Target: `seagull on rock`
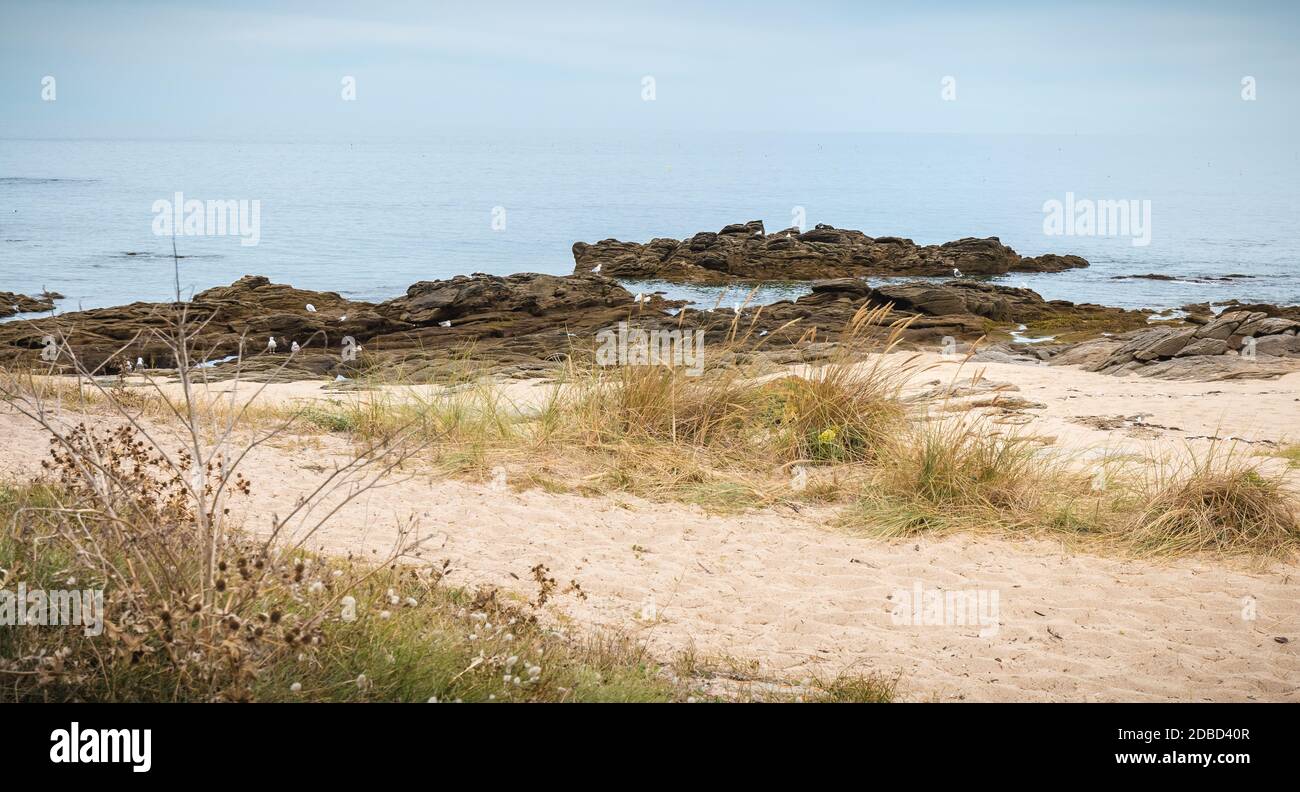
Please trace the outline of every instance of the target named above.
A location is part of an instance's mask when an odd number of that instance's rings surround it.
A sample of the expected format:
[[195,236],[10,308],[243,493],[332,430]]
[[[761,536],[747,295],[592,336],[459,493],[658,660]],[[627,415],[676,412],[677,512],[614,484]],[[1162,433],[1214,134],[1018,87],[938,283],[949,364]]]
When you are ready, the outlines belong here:
[[273,353],[276,351],[278,344],[273,336],[268,339],[267,349],[268,353]]
[[451,321],[449,320],[439,321],[439,326],[445,328],[451,328]]
[[592,270],[593,273],[599,273],[601,270],[602,265],[601,264],[597,264]]
[[291,354],[295,354],[299,352],[301,348],[297,341],[293,341],[291,347]]
[[963,276],[960,270],[956,268],[954,268],[952,272],[955,278],[959,278],[963,277]]
[[137,369],[140,369],[144,367],[144,362],[142,357],[137,357],[136,366]]
[[308,312],[315,313],[317,309],[316,309],[314,305],[308,302],[305,307]]

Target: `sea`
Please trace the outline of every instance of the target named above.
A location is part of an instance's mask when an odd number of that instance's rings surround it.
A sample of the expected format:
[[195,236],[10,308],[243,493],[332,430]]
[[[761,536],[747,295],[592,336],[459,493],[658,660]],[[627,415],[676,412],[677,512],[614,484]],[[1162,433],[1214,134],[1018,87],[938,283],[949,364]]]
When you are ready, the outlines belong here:
[[[737,222],[761,219],[769,231],[821,223],[928,243],[994,235],[1024,255],[1077,253],[1092,262],[1088,269],[1049,274],[1010,274],[991,281],[1032,288],[1047,298],[1160,310],[1201,302],[1241,301],[1300,305],[1300,139],[1260,141],[1176,137],[787,134],[754,132],[489,131],[449,133],[439,138],[341,141],[119,140],[0,140],[0,291],[63,293],[60,311],[171,299],[176,287],[172,246],[176,244],[182,297],[253,273],[306,289],[335,291],[352,299],[383,300],[402,294],[414,282],[471,273],[572,272],[574,241],[676,239]],[[166,227],[161,219],[179,195],[182,201],[231,201],[257,208],[256,233]],[[1054,202],[1078,212],[1089,202],[1132,209],[1129,228],[1049,221]],[[628,288],[710,303],[748,290],[632,283]],[[758,303],[800,295],[808,284],[766,284],[755,296]]]

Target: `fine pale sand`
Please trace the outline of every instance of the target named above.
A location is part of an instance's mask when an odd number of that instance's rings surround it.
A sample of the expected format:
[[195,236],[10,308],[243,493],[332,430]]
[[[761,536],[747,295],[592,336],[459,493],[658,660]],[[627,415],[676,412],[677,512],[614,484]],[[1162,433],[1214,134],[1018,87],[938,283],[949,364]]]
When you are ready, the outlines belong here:
[[[424,560],[452,560],[452,583],[496,585],[531,597],[530,568],[541,562],[562,584],[576,579],[587,597],[559,596],[558,616],[580,629],[607,628],[638,636],[666,660],[684,649],[736,671],[792,681],[871,671],[899,674],[901,698],[925,700],[1300,700],[1300,575],[1294,562],[1259,565],[1220,559],[1152,561],[1097,557],[1046,541],[967,536],[891,541],[854,536],[826,527],[831,510],[775,508],[724,518],[691,507],[620,496],[593,499],[435,479],[410,464],[403,473],[344,507],[311,542],[329,552],[385,553],[400,523],[413,520]],[[966,383],[977,372],[1007,395],[1042,404],[995,417],[1081,457],[1128,449],[1149,452],[1206,444],[1209,436],[1242,438],[1247,453],[1300,440],[1300,373],[1270,381],[1196,383],[1108,377],[1061,367],[968,363],[959,376]],[[264,529],[272,513],[286,514],[350,448],[341,438],[325,436],[256,449],[249,460],[254,496],[242,509],[251,528]],[[896,622],[890,597],[918,586],[929,591],[997,592],[997,624],[916,625]],[[47,442],[33,425],[6,408],[0,420],[8,444],[0,465],[4,475],[30,475],[46,453]],[[328,397],[317,382],[271,386],[269,399]],[[950,381],[957,369],[934,357],[939,367],[916,376],[915,390]],[[545,386],[524,382],[506,387],[521,402]]]

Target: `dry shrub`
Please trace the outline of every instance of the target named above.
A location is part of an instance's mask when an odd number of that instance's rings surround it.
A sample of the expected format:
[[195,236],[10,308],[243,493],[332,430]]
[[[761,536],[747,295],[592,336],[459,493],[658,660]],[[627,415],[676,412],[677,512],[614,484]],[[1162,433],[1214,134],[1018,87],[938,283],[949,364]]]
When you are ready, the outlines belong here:
[[[261,670],[288,652],[308,651],[320,641],[321,627],[335,603],[327,597],[306,608],[300,598],[304,586],[343,595],[360,577],[313,578],[310,560],[300,550],[339,508],[363,494],[420,448],[404,431],[367,446],[339,465],[255,538],[232,520],[229,499],[249,494],[254,483],[241,470],[249,452],[283,434],[291,421],[251,433],[242,423],[249,404],[212,411],[195,381],[204,369],[191,363],[195,330],[182,303],[168,332],[157,336],[178,363],[179,396],[171,399],[151,377],[151,403],[170,419],[163,428],[144,420],[139,403],[86,369],[65,343],[63,350],[79,402],[94,402],[117,417],[117,425],[105,430],[68,422],[62,400],[51,403],[30,376],[8,375],[0,385],[9,406],[45,431],[52,447],[37,498],[24,497],[0,540],[7,582],[68,583],[64,588],[104,590],[103,636],[76,636],[76,630],[62,630],[64,644],[48,651],[42,630],[15,630],[5,651],[5,674],[22,683],[11,688],[18,699],[48,694],[72,697],[90,691],[107,698],[247,700]],[[399,526],[393,554],[406,551],[406,531]]]

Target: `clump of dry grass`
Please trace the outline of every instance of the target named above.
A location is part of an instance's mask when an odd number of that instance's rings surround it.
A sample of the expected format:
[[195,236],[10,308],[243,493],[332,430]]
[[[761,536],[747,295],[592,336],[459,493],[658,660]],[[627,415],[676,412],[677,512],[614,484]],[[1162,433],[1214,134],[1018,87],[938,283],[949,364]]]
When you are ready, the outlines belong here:
[[[889,309],[863,307],[844,331],[831,359],[817,368],[774,379],[740,364],[713,368],[700,377],[666,366],[622,366],[610,369],[570,367],[563,391],[544,412],[547,442],[571,458],[583,454],[586,464],[606,473],[609,481],[622,488],[639,481],[642,494],[660,493],[703,504],[771,503],[787,482],[775,480],[773,465],[855,463],[869,460],[907,422],[899,391],[916,368],[914,360],[887,359],[882,355],[895,347],[907,322],[889,322]],[[739,332],[733,321],[730,344],[712,352],[716,358],[731,358]],[[882,353],[868,359],[868,352]]]
[[1028,438],[1000,431],[983,418],[957,417],[920,419],[892,439],[889,454],[882,457],[859,502],[844,516],[846,524],[883,536],[906,536],[965,528],[1024,529],[1042,525],[1053,492],[1072,491],[1078,486],[1060,464],[1043,456]]
[[1297,522],[1294,500],[1290,498],[1281,475],[1270,475],[1229,447],[1214,443],[1206,452],[1192,452],[1175,462],[1162,462],[1148,468],[1137,489],[1140,499],[1134,515],[1121,527],[1125,539],[1140,553],[1170,555],[1209,551],[1279,557],[1292,555],[1300,545],[1300,526]]
[[828,680],[813,680],[813,691],[804,700],[816,703],[891,703],[897,694],[899,678],[876,673],[860,674],[842,673]]
[[912,495],[933,505],[952,508],[1011,509],[1023,506],[1033,498],[1042,468],[1030,442],[1025,438],[995,430],[984,420],[946,420],[932,419],[921,422],[899,438],[885,467],[891,489]]

